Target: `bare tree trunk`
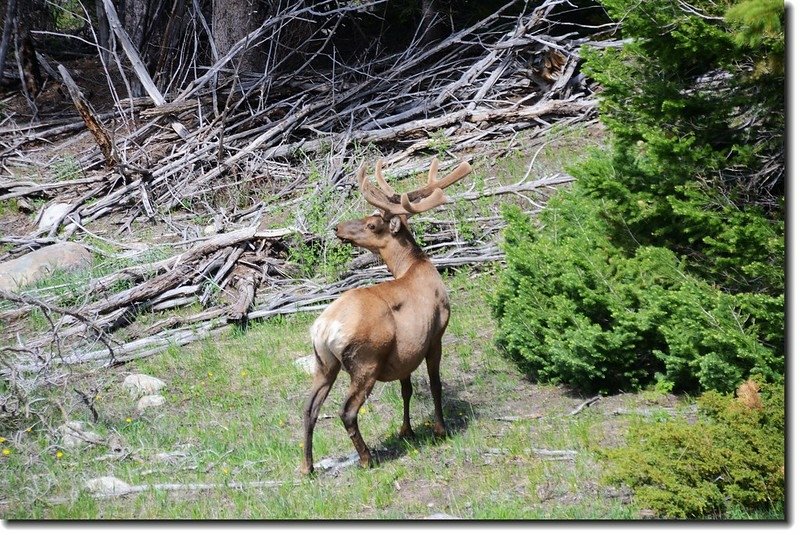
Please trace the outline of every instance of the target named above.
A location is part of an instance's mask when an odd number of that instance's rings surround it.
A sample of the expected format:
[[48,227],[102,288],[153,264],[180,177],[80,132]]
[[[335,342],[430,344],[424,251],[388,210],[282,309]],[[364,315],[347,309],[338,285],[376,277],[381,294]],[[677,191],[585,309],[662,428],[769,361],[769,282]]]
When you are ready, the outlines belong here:
[[[224,56],[234,44],[243,38],[249,33],[259,27],[264,20],[266,13],[264,2],[257,0],[213,0],[212,21],[212,31],[219,56]],[[242,53],[240,70],[245,71],[259,71],[263,68],[265,61],[262,53],[255,47],[250,47]],[[233,60],[235,65],[238,60]]]
[[8,0],[4,21],[2,37],[0,41],[0,80],[4,79],[4,69],[11,35],[13,28],[13,21],[15,17],[16,5],[17,0]]
[[38,95],[42,88],[43,81],[36,54],[33,40],[28,30],[23,31],[22,27],[18,27],[18,34],[21,38],[20,56],[20,60],[25,87],[32,99]]
[[123,25],[132,42],[141,54],[143,48],[145,31],[148,24],[148,20],[151,14],[151,0],[125,0],[124,7]]
[[98,22],[98,26],[97,31],[99,43],[101,50],[101,55],[104,62],[108,62],[110,58],[110,53],[108,49],[110,48],[110,30],[107,17],[104,9],[102,0],[96,0],[95,2],[96,14]]
[[426,44],[432,42],[443,36],[442,34],[443,24],[442,15],[439,8],[437,0],[421,0],[421,43]]
[[[152,15],[151,11],[151,0],[124,0],[124,7],[123,26],[140,57],[145,58],[145,32]],[[143,86],[137,79],[131,79],[131,92],[133,97],[143,96],[145,93]]]

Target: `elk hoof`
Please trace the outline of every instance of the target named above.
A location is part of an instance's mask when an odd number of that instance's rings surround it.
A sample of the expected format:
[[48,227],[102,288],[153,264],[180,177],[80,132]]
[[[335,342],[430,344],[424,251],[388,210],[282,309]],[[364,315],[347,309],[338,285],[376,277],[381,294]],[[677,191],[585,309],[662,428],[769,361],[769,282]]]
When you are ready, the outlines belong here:
[[300,473],[305,476],[309,476],[313,475],[314,471],[313,465],[307,465],[306,463],[302,463],[300,469]]
[[436,426],[435,424],[433,431],[434,435],[438,438],[444,438],[447,436],[447,432],[446,428],[442,425],[437,424]]
[[370,468],[375,466],[375,464],[376,464],[371,456],[368,457],[360,459],[359,463],[362,468]]

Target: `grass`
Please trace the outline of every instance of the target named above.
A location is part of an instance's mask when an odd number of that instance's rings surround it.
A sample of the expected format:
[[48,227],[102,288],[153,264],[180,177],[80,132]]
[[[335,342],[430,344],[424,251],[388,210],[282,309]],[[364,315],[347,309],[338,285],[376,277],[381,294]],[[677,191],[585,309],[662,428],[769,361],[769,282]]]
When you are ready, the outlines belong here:
[[[446,277],[454,305],[443,369],[445,416],[451,435],[440,441],[432,435],[432,404],[424,368],[413,375],[412,423],[418,436],[411,442],[397,438],[403,404],[397,383],[377,384],[358,421],[369,446],[380,451],[381,463],[370,471],[354,467],[304,480],[299,474],[302,429],[301,411],[311,378],[293,363],[310,352],[307,331],[315,315],[301,314],[278,318],[185,348],[175,348],[119,370],[110,386],[95,403],[102,419],[94,429],[105,437],[117,435],[131,454],[122,460],[103,460],[107,449],[63,450],[52,436],[41,428],[6,439],[13,451],[0,460],[0,494],[4,497],[4,519],[172,518],[361,518],[384,519],[421,518],[438,511],[463,518],[635,518],[636,509],[591,487],[597,468],[592,450],[603,425],[601,414],[564,418],[564,407],[578,402],[560,398],[536,421],[499,422],[493,416],[531,411],[525,399],[540,391],[555,396],[559,388],[530,385],[497,351],[491,342],[493,328],[482,315],[494,276],[491,270],[478,274],[460,270]],[[132,484],[171,483],[217,483],[274,480],[287,482],[276,489],[214,490],[190,493],[154,491],[112,500],[96,500],[80,489],[87,479],[110,474]],[[316,430],[314,444],[315,460],[351,454],[353,447],[337,416],[349,379],[342,372],[325,404]],[[166,408],[135,415],[134,402],[121,388],[122,378],[129,372],[149,373],[167,381]],[[573,449],[578,452],[574,462],[545,460],[529,455],[530,448]],[[183,452],[175,463],[158,461],[158,453]],[[48,504],[53,497],[66,498],[66,503]]]

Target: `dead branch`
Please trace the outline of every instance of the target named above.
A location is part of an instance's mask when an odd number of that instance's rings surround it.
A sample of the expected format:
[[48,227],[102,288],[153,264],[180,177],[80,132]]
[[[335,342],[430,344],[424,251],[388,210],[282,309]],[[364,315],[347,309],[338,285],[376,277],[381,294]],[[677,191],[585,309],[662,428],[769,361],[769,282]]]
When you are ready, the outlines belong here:
[[107,166],[111,167],[115,165],[116,161],[114,146],[106,130],[94,112],[91,106],[85,98],[67,70],[63,65],[58,65],[58,70],[64,83],[66,86],[75,106],[87,127],[95,139],[103,154]]
[[603,398],[601,397],[603,396],[597,395],[585,401],[579,405],[573,410],[570,413],[571,417],[576,415],[586,408],[599,401]]

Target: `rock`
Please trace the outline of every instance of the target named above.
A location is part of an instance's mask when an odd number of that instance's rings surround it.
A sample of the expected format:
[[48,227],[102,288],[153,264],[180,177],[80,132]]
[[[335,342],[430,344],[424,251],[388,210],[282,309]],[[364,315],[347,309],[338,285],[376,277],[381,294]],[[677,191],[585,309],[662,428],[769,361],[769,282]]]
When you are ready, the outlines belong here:
[[118,495],[125,494],[131,491],[132,487],[125,482],[117,478],[110,476],[104,476],[88,480],[85,484],[85,488],[90,492],[98,494],[107,494]]
[[462,518],[449,515],[441,512],[438,512],[431,515],[424,517],[424,519],[429,520],[460,520]]
[[41,280],[49,276],[55,269],[68,270],[90,267],[92,259],[92,255],[86,248],[79,244],[71,242],[62,242],[39,249],[12,260],[0,264],[0,289],[8,291],[15,291],[21,287]]
[[170,452],[166,452],[158,453],[154,456],[154,460],[158,462],[164,462],[172,464],[175,464],[188,457],[189,457],[189,453],[184,451],[172,451]]
[[202,234],[208,236],[218,234],[224,231],[224,225],[222,220],[220,216],[216,215],[212,221],[214,222],[202,228]]
[[296,366],[304,371],[309,374],[313,374],[316,368],[316,358],[314,354],[307,356],[298,358],[294,361]]
[[202,228],[202,234],[205,236],[209,236],[217,234],[221,231],[220,230],[216,225],[212,224],[206,226]]
[[70,448],[86,446],[93,446],[104,443],[103,437],[97,433],[87,430],[85,424],[79,421],[69,421],[57,428],[57,432],[61,437],[61,443],[66,448]]
[[130,374],[123,380],[123,385],[128,391],[131,396],[135,398],[139,398],[143,396],[156,394],[166,386],[165,382],[158,378],[143,374]]
[[107,446],[109,450],[115,453],[120,453],[125,451],[125,448],[123,440],[120,436],[116,435],[112,435],[107,441]]
[[141,413],[148,409],[158,407],[165,404],[166,402],[165,398],[160,395],[148,395],[141,398],[138,402],[136,408],[137,412]]
[[357,465],[360,459],[357,452],[354,452],[346,456],[334,459],[335,458],[325,458],[314,464],[314,469],[322,471],[337,471],[350,466]]
[[31,213],[34,211],[34,207],[26,200],[22,197],[18,197],[16,200],[17,210],[24,213]]
[[42,231],[49,231],[56,222],[60,220],[72,209],[72,205],[68,203],[55,203],[45,208],[44,208],[37,220],[37,230]]

